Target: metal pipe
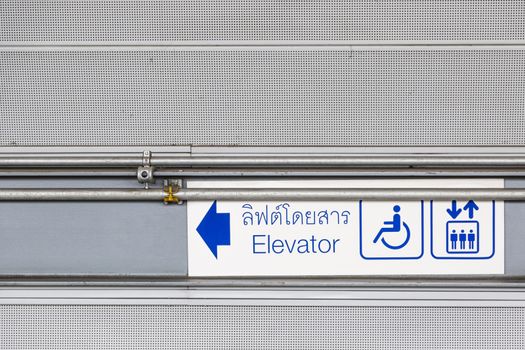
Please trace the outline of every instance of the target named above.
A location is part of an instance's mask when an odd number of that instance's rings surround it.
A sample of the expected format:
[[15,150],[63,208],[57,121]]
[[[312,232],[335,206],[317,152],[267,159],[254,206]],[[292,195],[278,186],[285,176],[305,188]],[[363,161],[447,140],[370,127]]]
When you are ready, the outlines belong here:
[[360,200],[374,201],[387,200],[468,200],[496,200],[519,201],[525,200],[525,189],[428,189],[424,188],[410,189],[393,189],[389,188],[361,189],[279,189],[182,189],[175,194],[177,198],[184,201],[213,200],[251,200],[255,201],[280,200],[309,201],[337,201]]
[[[286,189],[182,189],[177,192],[173,193],[177,200],[190,201],[208,200],[263,201],[273,200],[306,201],[339,201],[362,200],[372,201],[389,200],[445,200],[458,199],[521,201],[525,201],[525,189],[427,189],[423,188],[411,189],[394,189],[388,188],[366,189]],[[169,194],[162,189],[25,189],[0,189],[0,201],[164,201]]]
[[[154,155],[151,158],[151,165],[162,168],[171,168],[208,167],[212,168],[255,167],[294,168],[298,167],[313,168],[341,167],[348,168],[375,167],[525,167],[525,155],[502,156],[473,155],[469,156],[437,156],[433,155],[401,156],[378,156],[368,155],[348,156],[271,156],[231,157],[221,156],[213,157],[175,156]],[[76,168],[80,167],[97,168],[107,168],[136,167],[141,166],[143,161],[142,156],[48,156],[33,156],[17,155],[15,156],[0,156],[0,168]]]
[[0,201],[162,201],[166,195],[162,189],[151,189],[147,190],[141,189],[0,189]]
[[165,157],[159,156],[151,159],[152,165],[162,167],[282,167],[286,168],[293,167],[323,167],[385,167],[468,167],[478,166],[489,167],[525,167],[525,156],[501,156],[497,157],[485,156],[377,156],[366,155],[368,156],[317,156],[249,157]]
[[137,157],[125,156],[86,156],[82,157],[76,156],[45,156],[37,157],[31,156],[18,155],[9,157],[3,156],[0,157],[0,167],[19,168],[35,168],[73,167],[92,167],[96,168],[117,167],[137,167],[142,165],[142,157],[138,156]]
[[[156,168],[153,173],[156,179],[165,178],[218,177],[226,178],[237,177],[249,178],[274,177],[334,177],[338,178],[343,177],[351,178],[362,177],[430,177],[434,178],[453,177],[470,177],[525,177],[525,168],[507,168],[503,167],[493,168],[418,168],[414,167],[398,168],[307,168],[280,169],[276,168],[231,168],[227,169],[213,168]],[[83,177],[128,177],[137,178],[137,168],[28,168],[0,168],[0,179],[4,177],[70,177],[74,178]]]

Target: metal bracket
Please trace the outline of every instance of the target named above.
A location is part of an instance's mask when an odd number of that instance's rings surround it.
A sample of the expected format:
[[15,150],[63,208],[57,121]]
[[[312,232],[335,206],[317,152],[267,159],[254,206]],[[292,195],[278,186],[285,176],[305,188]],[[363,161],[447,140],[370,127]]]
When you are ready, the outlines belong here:
[[144,184],[144,189],[149,189],[149,185],[155,183],[155,179],[153,173],[155,168],[151,166],[151,151],[143,151],[142,166],[139,166],[137,170],[137,179],[139,183]]
[[164,203],[166,205],[171,203],[182,204],[182,202],[176,195],[178,191],[182,188],[182,179],[167,179],[165,180],[164,181],[164,194],[165,192]]

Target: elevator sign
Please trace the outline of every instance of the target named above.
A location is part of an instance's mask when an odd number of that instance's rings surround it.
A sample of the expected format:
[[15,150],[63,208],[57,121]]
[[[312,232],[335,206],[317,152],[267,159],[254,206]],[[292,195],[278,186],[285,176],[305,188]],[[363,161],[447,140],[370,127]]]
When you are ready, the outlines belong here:
[[[399,201],[295,201],[291,199],[282,201],[189,201],[188,206],[188,260],[190,276],[346,276],[369,275],[463,275],[504,273],[504,203],[495,201],[458,200],[440,201],[429,200]],[[258,181],[231,182],[197,181],[188,183],[188,188],[447,188],[504,188],[503,179],[449,179],[443,180],[346,180]]]

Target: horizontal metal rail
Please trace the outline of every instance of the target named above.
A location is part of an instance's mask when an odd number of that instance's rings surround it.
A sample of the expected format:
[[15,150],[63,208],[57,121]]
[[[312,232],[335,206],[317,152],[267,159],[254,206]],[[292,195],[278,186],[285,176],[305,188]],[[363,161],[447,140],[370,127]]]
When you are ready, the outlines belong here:
[[525,201],[525,189],[430,189],[426,188],[406,189],[377,188],[371,189],[282,189],[181,189],[172,193],[172,199],[168,200],[169,192],[163,189],[9,189],[0,189],[0,201],[162,201],[169,202],[206,200],[257,201],[281,200],[294,201],[338,201],[361,200],[373,201],[388,200],[470,200],[488,200]]
[[0,189],[0,201],[163,201],[166,194],[163,189],[151,189],[147,190],[143,189]]
[[98,168],[104,168],[109,167],[113,168],[126,167],[137,167],[143,165],[142,157],[138,156],[135,157],[131,156],[34,156],[15,155],[11,156],[0,156],[0,167],[19,168],[53,168],[57,167],[62,168],[75,168],[79,167]]
[[467,157],[425,156],[368,156],[341,156],[337,157],[331,156],[327,157],[313,156],[307,157],[303,156],[289,157],[211,157],[167,158],[160,157],[156,159],[152,159],[152,165],[168,167],[279,167],[285,168],[306,167],[351,167],[443,167],[441,166],[458,167],[487,166],[487,167],[516,166],[520,167],[525,166],[525,157],[521,156],[503,157],[476,157],[471,156]]
[[449,200],[453,199],[462,200],[507,200],[516,201],[525,200],[525,189],[427,189],[423,188],[413,189],[395,189],[387,188],[365,189],[342,189],[337,189],[183,189],[175,194],[180,200],[251,200],[255,201],[278,200],[311,201],[334,201],[357,200],[379,201],[384,200]]
[[[400,156],[347,155],[337,156],[244,156],[235,157],[227,156],[206,157],[182,156],[166,156],[153,154],[151,158],[150,165],[161,168],[189,168],[193,167],[212,168],[312,168],[352,168],[375,167],[405,168],[414,167],[454,167],[461,168],[484,167],[490,168],[499,167],[525,167],[525,155],[499,156],[477,155],[463,156],[438,156],[434,155]],[[144,164],[142,156],[29,156],[17,154],[9,156],[0,156],[0,168],[135,168]]]

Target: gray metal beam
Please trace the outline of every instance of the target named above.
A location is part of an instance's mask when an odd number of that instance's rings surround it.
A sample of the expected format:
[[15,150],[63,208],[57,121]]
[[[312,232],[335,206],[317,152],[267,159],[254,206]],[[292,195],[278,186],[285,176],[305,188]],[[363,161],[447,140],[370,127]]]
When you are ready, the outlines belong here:
[[[454,199],[461,200],[465,199],[484,200],[525,201],[525,189],[429,189],[425,188],[407,189],[376,188],[372,189],[237,189],[209,189],[182,189],[172,194],[174,199],[170,201],[227,200],[237,201],[250,200],[254,201],[277,200],[312,201],[328,201],[361,200],[373,201],[378,200],[447,200]],[[169,193],[162,189],[11,189],[0,189],[0,201],[164,201]]]
[[[476,167],[498,168],[500,167],[521,168],[525,167],[525,155],[499,156],[480,155],[474,156],[437,156],[433,155],[417,156],[375,156],[371,155],[337,156],[256,156],[245,157],[217,156],[212,157],[208,156],[199,157],[191,156],[169,156],[152,154],[151,159],[151,165],[162,168],[189,168],[193,167],[212,168],[230,168],[234,167],[255,168],[286,168],[343,168],[384,167],[388,168],[433,167],[469,168]],[[110,156],[35,156],[18,154],[14,156],[0,156],[0,168],[129,168],[143,165],[143,156],[118,156],[114,155]]]

